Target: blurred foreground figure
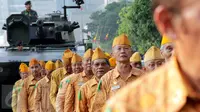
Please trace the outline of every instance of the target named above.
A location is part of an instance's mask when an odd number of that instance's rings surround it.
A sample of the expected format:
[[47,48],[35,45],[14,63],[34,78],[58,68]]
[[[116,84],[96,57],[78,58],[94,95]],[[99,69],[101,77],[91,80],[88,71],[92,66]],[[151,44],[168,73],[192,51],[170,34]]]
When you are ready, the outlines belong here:
[[200,0],[152,0],[154,7],[154,19],[158,29],[161,34],[166,34],[171,39],[175,46],[175,53],[173,58],[162,67],[132,83],[123,89],[117,94],[107,102],[106,111],[109,112],[200,112],[200,74],[200,63],[199,59],[200,55],[199,48],[200,50],[200,21],[199,17],[200,11]]
[[19,94],[21,90],[23,84],[23,80],[27,77],[28,77],[29,73],[28,72],[28,67],[25,63],[21,63],[19,68],[19,72],[21,79],[15,82],[14,87],[13,85],[12,98],[12,104],[11,102],[13,112],[17,112],[17,106]]

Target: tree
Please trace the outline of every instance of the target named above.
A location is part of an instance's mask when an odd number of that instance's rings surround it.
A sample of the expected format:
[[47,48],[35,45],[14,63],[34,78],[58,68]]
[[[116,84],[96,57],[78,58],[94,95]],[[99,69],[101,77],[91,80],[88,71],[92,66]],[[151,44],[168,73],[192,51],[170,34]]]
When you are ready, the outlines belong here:
[[125,33],[128,35],[132,43],[133,47],[134,47],[141,53],[145,53],[147,49],[151,47],[153,45],[159,46],[161,40],[160,35],[156,28],[155,23],[154,25],[153,19],[151,7],[151,0],[134,0],[134,2],[129,6],[122,9],[119,14],[120,18],[120,19],[118,22],[119,25],[118,34]]
[[[116,38],[117,34],[118,26],[117,22],[119,19],[119,13],[122,8],[126,6],[125,3],[127,3],[123,1],[121,2],[114,2],[110,4],[108,4],[105,8],[105,10],[101,11],[97,11],[91,14],[90,19],[93,21],[87,24],[88,28],[88,30],[84,32],[91,32],[92,38],[97,37],[97,41],[98,41],[100,45],[105,51],[110,52],[112,47],[112,42],[115,36]],[[108,39],[105,39],[106,35],[108,35]]]

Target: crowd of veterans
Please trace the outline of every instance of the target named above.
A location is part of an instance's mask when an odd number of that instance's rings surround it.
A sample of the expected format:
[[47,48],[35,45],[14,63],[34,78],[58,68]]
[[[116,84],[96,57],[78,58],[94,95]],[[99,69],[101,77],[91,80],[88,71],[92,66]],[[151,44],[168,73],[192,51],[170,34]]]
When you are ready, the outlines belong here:
[[49,61],[46,64],[42,61],[35,59],[30,60],[29,67],[25,64],[22,63],[19,68],[21,79],[15,83],[13,90],[12,107],[14,112],[34,112],[32,111],[47,112],[200,112],[200,60],[199,62],[200,55],[199,51],[200,47],[200,18],[200,0],[151,0],[152,4],[153,18],[157,28],[161,35],[163,36],[160,48],[154,46],[150,47],[142,58],[139,52],[135,52],[131,49],[131,45],[127,35],[123,34],[114,38],[111,53],[105,53],[103,49],[98,48],[92,49],[88,49],[82,57],[68,49],[63,54],[62,61],[55,62]]
[[71,51],[70,49],[66,49],[63,54],[62,60],[58,60],[55,62],[49,61],[45,62],[41,60],[40,61],[34,58],[29,62],[29,66],[22,62],[19,67],[19,71],[21,79],[16,82],[13,88],[12,101],[12,108],[13,112],[101,112],[105,107],[106,101],[118,91],[129,83],[134,81],[147,73],[152,71],[156,69],[165,63],[171,56],[173,52],[173,45],[169,39],[165,36],[163,36],[161,50],[154,46],[148,49],[144,56],[143,62],[140,53],[132,50],[130,42],[127,35],[123,34],[115,38],[113,42],[112,49],[112,53],[103,52],[105,51],[100,48],[90,49],[86,50],[86,51],[82,57],[76,53]]

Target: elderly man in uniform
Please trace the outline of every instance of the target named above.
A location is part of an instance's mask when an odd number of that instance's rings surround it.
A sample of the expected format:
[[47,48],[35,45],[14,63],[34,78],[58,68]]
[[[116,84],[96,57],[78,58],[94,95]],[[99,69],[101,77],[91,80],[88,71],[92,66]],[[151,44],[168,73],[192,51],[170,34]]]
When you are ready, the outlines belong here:
[[46,76],[39,81],[36,85],[35,89],[36,89],[34,96],[35,102],[35,106],[34,104],[35,108],[34,107],[35,111],[36,112],[55,112],[55,111],[50,101],[49,95],[50,91],[51,83],[50,84],[51,80],[51,74],[55,69],[55,65],[52,61],[48,61],[45,65]]
[[[64,108],[64,112],[72,112],[76,109],[78,101],[78,92],[80,88],[82,85],[93,77],[93,74],[91,66],[91,60],[93,52],[91,49],[88,49],[85,53],[83,57],[83,61],[82,64],[83,68],[83,72],[82,72],[78,74],[72,75],[68,77],[67,77],[65,82],[67,82],[66,90],[65,95]],[[60,112],[62,112],[61,110]]]
[[156,69],[165,63],[165,59],[163,58],[161,54],[160,49],[154,46],[153,46],[149,49],[148,49],[144,56],[144,71],[149,72],[150,72]]
[[161,48],[160,48],[162,56],[164,57],[166,62],[169,61],[169,60],[172,56],[173,52],[174,48],[173,50],[174,47],[172,41],[165,35],[162,37]]
[[107,103],[106,110],[110,112],[200,112],[200,74],[200,63],[199,59],[200,55],[199,51],[200,47],[200,21],[199,17],[200,7],[200,0],[152,0],[154,8],[153,7],[154,13],[154,20],[156,24],[159,31],[163,34],[167,35],[171,39],[175,46],[175,53],[173,57],[165,65],[151,73],[143,77],[132,83],[122,90],[114,97],[110,99]]
[[12,98],[12,103],[11,104],[13,112],[17,112],[17,106],[19,95],[19,93],[22,87],[23,81],[27,76],[28,78],[29,73],[28,72],[28,67],[25,63],[21,63],[19,68],[19,72],[21,79],[15,82],[14,87],[13,85]]
[[59,68],[54,71],[53,72],[51,78],[51,82],[50,97],[49,95],[52,104],[55,110],[56,110],[56,98],[58,91],[61,80],[65,78],[65,77],[70,75],[71,73],[72,75],[71,60],[71,59],[74,53],[69,49],[65,50],[64,52],[62,60],[63,58],[63,67],[61,68]]
[[135,68],[142,69],[141,57],[139,52],[136,52],[131,56],[130,61],[131,66]]
[[110,70],[108,60],[107,62],[106,56],[100,48],[96,48],[92,57],[92,70],[94,74],[94,77],[83,85],[80,89],[79,94],[78,107],[77,105],[76,112],[91,112],[96,110],[91,110],[92,104],[94,101],[95,103],[94,98],[96,91],[98,88],[98,83],[101,77]]
[[32,7],[31,1],[26,1],[24,5],[25,5],[26,9],[27,10],[22,11],[21,14],[23,14],[28,17],[31,21],[33,21],[37,20],[38,16],[37,12],[31,9]]
[[[56,111],[61,112],[65,111],[64,110],[64,106],[65,96],[66,90],[68,83],[67,81],[68,77],[66,77],[61,81],[60,85],[56,99]],[[73,74],[72,75],[78,74],[82,72],[83,71],[82,62],[82,57],[75,53],[73,56],[71,61]]]
[[38,81],[42,78],[41,74],[40,70],[41,72],[41,67],[38,60],[34,59],[32,59],[29,63],[30,75],[25,79],[24,79],[22,88],[20,94],[19,98],[19,102],[17,106],[17,112],[34,112],[34,100],[35,102],[34,96],[35,86]]
[[115,59],[116,59],[117,63],[116,67],[115,68],[104,75],[99,82],[100,88],[100,90],[96,93],[94,98],[95,102],[93,103],[92,110],[99,111],[101,111],[107,99],[114,95],[118,90],[122,88],[129,83],[135,80],[143,74],[143,71],[140,70],[136,68],[131,67],[130,62],[130,58],[132,54],[132,51],[130,42],[125,34],[122,34],[114,39],[112,47],[112,54]]

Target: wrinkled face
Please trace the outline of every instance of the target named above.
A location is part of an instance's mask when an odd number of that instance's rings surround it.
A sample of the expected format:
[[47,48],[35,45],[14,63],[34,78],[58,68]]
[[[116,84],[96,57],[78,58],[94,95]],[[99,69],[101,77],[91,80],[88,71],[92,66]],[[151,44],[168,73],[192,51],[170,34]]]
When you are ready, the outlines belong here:
[[33,76],[37,76],[41,74],[41,66],[38,64],[30,66],[30,72]]
[[68,63],[72,61],[71,60],[70,58],[69,62],[65,63],[67,62],[63,62],[63,65],[67,72],[67,73],[72,74],[72,68],[71,63]]
[[162,56],[166,59],[169,59],[172,55],[174,48],[173,44],[171,43],[168,43],[164,44],[161,48],[161,52]]
[[20,72],[20,77],[23,79],[27,78],[29,75],[29,73],[27,72]]
[[72,65],[72,69],[73,73],[77,74],[78,73],[82,72],[83,71],[82,62],[78,62],[73,64]]
[[26,9],[29,10],[31,9],[32,5],[28,4],[29,5],[25,5]]
[[145,71],[150,72],[156,69],[162,65],[164,64],[164,60],[163,59],[161,60],[151,60],[144,63],[145,67]]
[[43,67],[41,70],[41,74],[43,78],[44,77],[46,76],[46,71]]
[[112,54],[116,60],[116,61],[121,62],[129,62],[129,60],[132,54],[132,50],[130,46],[126,45],[115,45],[117,46],[113,47],[113,53]]
[[132,62],[130,63],[133,68],[135,68],[142,69],[142,65],[141,62]]
[[84,71],[91,71],[92,70],[91,65],[91,58],[85,58],[84,60],[83,58],[82,66]]
[[110,67],[108,63],[105,59],[96,59],[98,60],[94,60],[92,63],[92,70],[95,76],[97,76],[99,79],[106,73],[110,70]]

